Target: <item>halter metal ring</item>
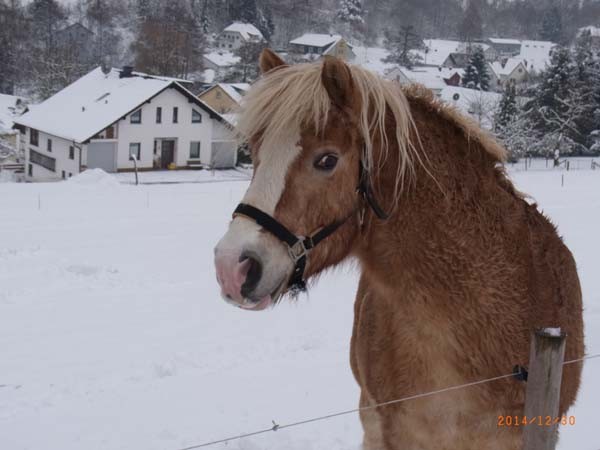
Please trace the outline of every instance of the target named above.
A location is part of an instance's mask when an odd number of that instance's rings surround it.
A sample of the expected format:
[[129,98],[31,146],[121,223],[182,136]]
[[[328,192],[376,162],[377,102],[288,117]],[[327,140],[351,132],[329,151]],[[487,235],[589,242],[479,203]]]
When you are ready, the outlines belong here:
[[288,252],[290,257],[295,264],[302,258],[308,255],[310,248],[305,247],[305,238],[300,237],[296,243],[292,246],[288,246]]

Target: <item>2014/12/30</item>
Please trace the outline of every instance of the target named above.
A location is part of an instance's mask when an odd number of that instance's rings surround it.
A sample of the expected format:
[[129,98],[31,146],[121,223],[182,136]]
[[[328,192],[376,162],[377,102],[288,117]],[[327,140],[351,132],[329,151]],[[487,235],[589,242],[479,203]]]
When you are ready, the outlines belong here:
[[499,415],[497,425],[499,427],[524,426],[528,425],[547,426],[551,426],[557,424],[574,426],[576,422],[575,416],[563,416],[559,417],[545,416],[535,416],[531,417],[521,416],[509,416]]

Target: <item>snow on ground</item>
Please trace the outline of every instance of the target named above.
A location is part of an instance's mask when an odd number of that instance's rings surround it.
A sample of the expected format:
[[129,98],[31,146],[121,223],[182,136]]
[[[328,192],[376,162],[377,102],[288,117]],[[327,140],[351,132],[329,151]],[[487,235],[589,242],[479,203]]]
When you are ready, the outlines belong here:
[[[193,183],[208,183],[219,182],[246,181],[251,178],[251,171],[246,169],[238,168],[229,170],[178,170],[138,172],[139,183],[144,184]],[[135,184],[135,172],[122,172],[113,175],[120,183],[127,184]]]
[[[0,183],[0,448],[12,450],[33,449],[87,450],[92,449],[175,450],[207,441],[272,426],[272,419],[281,424],[355,407],[358,402],[358,389],[350,371],[348,357],[356,274],[349,268],[324,275],[307,296],[262,313],[245,312],[225,304],[219,297],[212,264],[212,248],[226,227],[233,209],[247,186],[247,181],[133,186],[127,184],[105,185],[100,176],[98,184],[76,180],[47,184]],[[558,225],[577,260],[584,293],[588,353],[600,353],[600,280],[596,274],[600,251],[600,171],[518,170],[518,164],[511,172],[519,188],[531,193]],[[212,447],[239,450],[287,449],[291,450],[358,449],[361,433],[358,417],[354,414]],[[560,450],[599,450],[597,403],[600,396],[600,358],[587,363],[577,406],[569,412],[577,417],[576,426],[563,427]]]

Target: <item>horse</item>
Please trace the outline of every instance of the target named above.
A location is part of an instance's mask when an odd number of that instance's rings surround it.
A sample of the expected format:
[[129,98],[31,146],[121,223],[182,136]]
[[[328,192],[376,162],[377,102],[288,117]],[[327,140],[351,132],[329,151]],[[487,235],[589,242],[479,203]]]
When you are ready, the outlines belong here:
[[[215,248],[215,265],[222,296],[227,302],[250,311],[265,310],[287,295],[305,290],[307,281],[348,259],[359,262],[360,278],[355,301],[350,365],[359,387],[364,450],[487,449],[516,450],[522,448],[522,427],[499,427],[500,417],[523,416],[526,383],[511,377],[379,407],[381,403],[512,373],[513,365],[527,366],[532,331],[542,327],[560,327],[567,335],[565,360],[582,358],[584,350],[581,291],[574,259],[553,225],[527,196],[516,189],[504,169],[505,149],[479,126],[421,86],[402,87],[365,69],[328,55],[315,62],[288,65],[271,50],[264,50],[258,60],[262,75],[244,97],[236,124],[250,150],[254,166],[253,178],[225,233]],[[582,369],[579,363],[564,366],[558,414],[563,415],[576,399]]]

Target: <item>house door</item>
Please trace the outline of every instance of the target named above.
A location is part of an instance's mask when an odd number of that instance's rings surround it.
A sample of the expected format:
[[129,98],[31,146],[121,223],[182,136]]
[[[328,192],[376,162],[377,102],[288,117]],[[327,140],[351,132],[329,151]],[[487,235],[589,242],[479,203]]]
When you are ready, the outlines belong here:
[[162,140],[161,145],[161,169],[167,169],[171,163],[175,162],[174,161],[175,141],[173,140]]

